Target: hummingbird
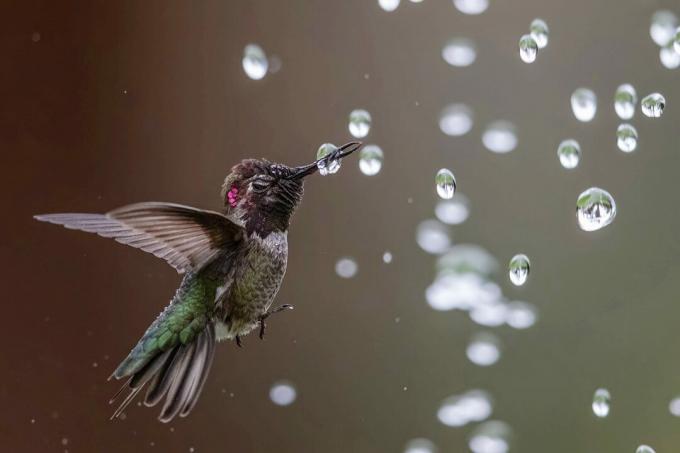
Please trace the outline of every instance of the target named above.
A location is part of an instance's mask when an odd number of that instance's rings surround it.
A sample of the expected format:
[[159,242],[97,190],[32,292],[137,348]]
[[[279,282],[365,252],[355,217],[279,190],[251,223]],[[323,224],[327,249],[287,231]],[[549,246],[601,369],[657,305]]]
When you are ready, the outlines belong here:
[[37,215],[35,219],[93,233],[150,253],[164,260],[184,276],[170,303],[153,322],[109,379],[128,379],[109,403],[114,403],[123,393],[127,392],[110,419],[118,417],[146,385],[145,405],[151,407],[163,402],[159,417],[160,422],[169,422],[177,416],[186,417],[196,405],[213,361],[216,341],[233,340],[241,347],[241,338],[258,327],[260,339],[265,337],[266,320],[273,314],[293,307],[287,304],[272,309],[272,303],[281,285],[286,269],[288,252],[287,235],[291,217],[302,199],[304,179],[317,170],[354,152],[362,146],[362,142],[350,142],[308,165],[291,167],[261,159],[246,159],[234,166],[224,180],[221,192],[224,208],[222,213],[172,203],[146,202],[128,205],[103,214],[72,213]]

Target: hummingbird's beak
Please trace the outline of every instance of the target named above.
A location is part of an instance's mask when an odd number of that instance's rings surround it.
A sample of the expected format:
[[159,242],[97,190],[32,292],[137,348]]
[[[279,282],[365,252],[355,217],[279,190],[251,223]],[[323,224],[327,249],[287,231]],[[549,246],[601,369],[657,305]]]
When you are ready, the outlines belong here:
[[289,179],[301,179],[316,172],[318,169],[318,164],[324,161],[327,163],[333,160],[338,160],[349,155],[360,148],[364,144],[361,142],[350,142],[343,145],[333,152],[307,165],[294,168],[292,173]]

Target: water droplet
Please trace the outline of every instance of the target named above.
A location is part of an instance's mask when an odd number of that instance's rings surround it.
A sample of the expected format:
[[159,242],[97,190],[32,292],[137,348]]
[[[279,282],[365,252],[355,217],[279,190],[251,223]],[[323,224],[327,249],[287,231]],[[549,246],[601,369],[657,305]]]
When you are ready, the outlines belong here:
[[[320,161],[317,164],[317,166],[321,175],[325,176],[325,175],[337,173],[340,169],[341,163],[340,159],[334,159],[327,162],[326,160]],[[337,150],[337,146],[330,143],[323,143],[319,148],[317,152],[316,159],[319,160]]]
[[466,350],[466,355],[471,362],[477,365],[486,367],[495,364],[499,359],[501,354],[499,346],[500,342],[496,336],[489,333],[483,332],[474,335]]
[[474,15],[481,14],[488,8],[489,4],[489,0],[453,0],[454,6],[461,12],[465,14]]
[[[444,255],[437,260],[436,267],[439,275],[475,273],[485,277],[495,273],[498,268],[498,263],[495,257],[481,247],[473,244],[460,244],[453,247]],[[500,288],[492,282],[483,282],[484,287],[493,288],[493,293],[500,292]],[[494,301],[498,298],[495,296],[488,301]]]
[[[674,48],[674,44],[669,44],[665,46],[660,48],[659,55],[660,60],[663,66],[669,69],[675,69],[680,67],[680,53]],[[680,44],[677,45],[680,47]]]
[[520,330],[529,328],[535,324],[537,317],[536,309],[531,305],[525,302],[514,301],[507,304],[506,323],[512,328]]
[[361,109],[356,109],[351,112],[349,116],[349,122],[348,127],[349,131],[353,136],[357,138],[361,138],[366,137],[370,130],[371,124],[371,116],[369,112],[365,110]]
[[456,38],[449,40],[442,50],[442,58],[449,64],[456,67],[465,67],[470,65],[476,60],[476,51],[474,43],[472,40],[465,38]]
[[443,133],[450,136],[460,136],[465,134],[470,131],[473,125],[473,115],[470,108],[463,104],[451,104],[444,109],[443,109],[440,116],[439,125]]
[[539,49],[541,49],[547,46],[549,37],[549,29],[547,24],[543,19],[537,18],[531,22],[530,27],[530,34],[536,43]]
[[511,282],[516,286],[520,286],[524,285],[528,277],[530,270],[530,263],[529,259],[526,255],[522,254],[518,254],[513,256],[509,263],[509,277]]
[[507,453],[511,447],[509,446],[511,432],[510,428],[506,423],[498,421],[489,421],[477,427],[473,432],[469,440],[468,445],[470,449],[473,453]]
[[636,449],[636,453],[655,453],[655,450],[651,447],[647,445],[641,445]]
[[343,257],[336,262],[335,269],[337,275],[343,278],[349,279],[355,276],[358,270],[358,266],[355,260],[349,257]]
[[279,72],[282,66],[282,61],[280,57],[276,55],[272,55],[269,59],[269,66],[268,71],[273,74]]
[[419,246],[425,251],[432,254],[437,254],[445,252],[449,248],[451,243],[448,230],[444,224],[436,220],[430,219],[422,222],[418,225],[416,233],[416,240]]
[[384,263],[388,264],[392,262],[393,258],[393,256],[391,252],[387,251],[385,251],[382,258]]
[[620,150],[627,153],[631,152],[635,150],[637,145],[638,134],[635,128],[631,124],[625,123],[618,126],[616,136],[617,134],[617,145]]
[[437,453],[437,449],[435,445],[429,440],[422,438],[418,438],[412,440],[408,442],[404,450],[404,453]]
[[537,56],[538,50],[538,45],[534,38],[530,34],[522,35],[519,41],[519,50],[520,56],[522,61],[526,63],[531,63],[535,61]]
[[395,11],[398,7],[400,3],[400,0],[378,0],[379,5],[384,11],[389,12]]
[[677,17],[673,12],[666,10],[660,10],[655,12],[652,16],[650,28],[650,35],[653,41],[659,46],[666,46],[672,39],[675,34],[678,23]]
[[437,194],[443,199],[450,199],[454,196],[456,189],[456,180],[453,173],[449,170],[444,168],[438,171],[435,178],[436,188]]
[[659,93],[652,93],[642,99],[641,104],[641,109],[644,114],[648,117],[656,118],[661,116],[664,110],[666,103],[664,96]]
[[585,88],[579,88],[574,91],[571,97],[571,105],[574,115],[579,121],[588,122],[594,118],[597,108],[597,98],[595,94],[592,90]]
[[242,62],[243,69],[248,77],[254,80],[260,80],[266,75],[268,68],[268,61],[266,55],[261,47],[256,44],[247,44],[244,49],[244,54]]
[[487,127],[482,136],[482,141],[485,147],[489,150],[496,153],[506,153],[512,151],[516,148],[518,142],[514,125],[507,121],[501,120],[490,123]]
[[592,407],[593,412],[597,417],[602,418],[607,417],[610,411],[610,404],[611,396],[608,390],[603,388],[600,388],[595,391],[593,398]]
[[360,152],[359,167],[362,173],[368,176],[375,175],[381,171],[383,160],[383,151],[379,146],[370,144],[363,147]]
[[617,213],[616,204],[611,194],[604,190],[596,187],[592,187],[581,193],[577,200],[577,217],[580,228],[585,231],[593,231],[598,230],[610,224],[614,219]]
[[461,194],[450,200],[443,200],[438,202],[435,208],[435,214],[438,219],[446,224],[457,225],[465,222],[469,215],[468,199]]
[[675,397],[677,398],[672,399],[669,404],[669,411],[673,416],[680,417],[680,397]]
[[485,392],[478,390],[473,390],[461,395],[457,395],[446,398],[442,403],[437,413],[437,417],[444,425],[452,427],[460,427],[472,422],[478,422],[487,419],[492,413],[493,408],[490,396]]
[[[481,276],[473,273],[454,273],[438,277],[426,290],[425,296],[429,306],[437,311],[447,311],[456,309],[465,310],[475,309],[481,306],[488,306],[495,307],[502,294],[500,288],[494,283],[488,281]],[[502,313],[502,319],[496,323],[497,313],[493,311],[486,310],[476,314],[474,321],[482,325],[501,325],[504,321],[505,313]]]
[[507,316],[507,306],[502,301],[498,300],[491,303],[476,304],[470,312],[470,319],[480,325],[490,327],[498,327],[505,323]]
[[36,31],[37,32],[33,32],[31,38],[33,42],[39,42],[41,38],[41,34],[40,33]]
[[291,404],[295,401],[297,394],[295,387],[289,382],[285,381],[279,381],[274,384],[271,388],[269,394],[271,401],[277,405],[282,406],[286,406]]
[[571,139],[568,139],[561,142],[558,147],[557,152],[560,163],[564,169],[572,169],[577,167],[579,163],[580,159],[581,151],[579,143],[575,140]]
[[616,113],[621,119],[626,120],[633,118],[635,111],[635,105],[637,102],[637,96],[635,88],[630,84],[622,84],[616,90],[614,98],[614,105]]

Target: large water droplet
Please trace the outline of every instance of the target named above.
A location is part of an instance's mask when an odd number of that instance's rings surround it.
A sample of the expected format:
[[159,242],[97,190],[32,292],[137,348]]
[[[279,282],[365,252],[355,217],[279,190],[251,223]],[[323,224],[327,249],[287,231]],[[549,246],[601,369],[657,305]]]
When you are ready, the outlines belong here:
[[482,136],[482,141],[485,147],[489,150],[496,153],[506,153],[512,151],[516,148],[518,142],[514,124],[507,121],[501,120],[490,123],[487,127]]
[[669,404],[669,411],[673,416],[680,417],[680,397],[675,397],[677,398],[672,399]]
[[463,104],[451,104],[444,109],[443,109],[440,116],[439,125],[443,133],[450,136],[460,136],[469,132],[473,125],[473,121],[472,112],[470,108]]
[[598,418],[603,418],[607,417],[610,411],[610,403],[611,397],[608,389],[600,388],[595,391],[593,398],[592,407],[593,412]]
[[[317,165],[320,174],[324,176],[330,174],[334,174],[340,169],[341,163],[340,159],[333,159],[328,161],[324,160],[318,162]],[[328,143],[323,143],[319,148],[317,152],[316,159],[318,160],[334,152],[338,149],[334,144]]]
[[477,422],[482,421],[489,417],[492,413],[493,408],[490,396],[485,392],[478,390],[473,390],[461,395],[452,396],[445,399],[442,403],[437,413],[437,417],[444,425],[452,427],[460,427],[472,422]]
[[382,150],[379,146],[370,144],[363,147],[360,152],[359,165],[361,172],[366,175],[371,176],[375,175],[381,171],[384,156]]
[[652,16],[650,28],[650,35],[654,42],[659,46],[665,46],[672,40],[675,34],[678,23],[677,17],[673,12],[666,10],[660,10],[655,12]]
[[610,224],[615,218],[617,211],[616,204],[611,194],[604,190],[596,187],[592,187],[581,193],[577,200],[577,217],[580,228],[585,231],[593,231],[598,230]]
[[[680,53],[675,49],[674,44],[669,44],[665,46],[660,48],[659,55],[660,60],[663,66],[668,69],[675,69],[680,67]],[[680,44],[677,46],[680,47]]]
[[655,453],[655,450],[651,447],[647,445],[641,445],[636,449],[636,453]]
[[437,203],[435,210],[435,214],[440,221],[451,225],[455,225],[463,223],[468,218],[469,214],[468,199],[462,195],[458,194],[452,200],[443,200]]
[[635,106],[637,102],[637,96],[635,88],[630,84],[622,84],[616,90],[614,98],[614,105],[616,113],[621,119],[626,120],[633,118],[635,111]]
[[469,440],[468,445],[470,449],[473,453],[507,453],[510,448],[510,438],[511,432],[510,428],[506,423],[498,421],[489,421],[478,426],[473,432]]
[[435,178],[436,188],[437,194],[443,199],[450,199],[454,196],[456,189],[456,180],[453,173],[449,170],[444,168],[438,171]]
[[384,11],[391,12],[397,9],[400,3],[400,0],[378,0],[379,5]]
[[522,35],[519,41],[519,51],[521,60],[526,63],[531,63],[535,61],[537,56],[538,50],[538,45],[534,38],[530,34]]
[[348,128],[350,132],[353,136],[357,138],[361,138],[366,137],[370,130],[371,124],[371,117],[370,113],[365,110],[361,109],[356,109],[351,112],[349,116],[349,121]]
[[262,79],[266,75],[268,68],[268,61],[266,55],[261,47],[256,44],[247,44],[244,49],[244,54],[242,62],[243,69],[248,77],[254,80]]
[[506,323],[512,328],[521,330],[529,328],[535,324],[538,316],[535,308],[531,305],[525,302],[518,301],[514,301],[507,304]]
[[496,336],[492,334],[484,332],[475,334],[471,341],[468,345],[466,351],[466,355],[471,362],[477,365],[486,367],[494,364],[500,359],[500,342]]
[[541,49],[547,46],[549,37],[549,29],[547,24],[543,19],[537,18],[531,22],[530,27],[530,34],[537,44],[539,49]]
[[571,97],[571,105],[574,115],[579,121],[588,122],[594,118],[597,108],[597,98],[595,94],[592,90],[585,88],[579,88],[574,91]]
[[635,128],[631,124],[625,123],[618,126],[616,136],[617,134],[617,145],[620,150],[628,153],[634,151],[637,145],[638,134]]
[[448,41],[442,51],[442,57],[450,65],[458,67],[463,67],[471,65],[476,60],[476,49],[472,40],[465,38],[455,38]]
[[655,118],[660,117],[663,113],[666,103],[664,96],[659,93],[652,93],[642,99],[641,104],[641,110],[647,117],[651,117]]
[[510,280],[514,285],[519,286],[524,285],[528,277],[530,270],[530,263],[529,259],[526,255],[522,254],[518,254],[513,256],[509,263],[509,276]]
[[404,453],[437,453],[437,449],[435,445],[427,439],[422,438],[418,438],[412,440],[408,442],[404,450]]
[[451,243],[448,230],[446,226],[437,220],[430,219],[422,222],[418,225],[416,233],[416,240],[419,246],[428,253],[437,254],[442,253],[448,250]]
[[336,262],[335,268],[336,274],[342,278],[348,279],[354,277],[358,270],[358,266],[355,260],[349,257],[343,257]]
[[563,168],[568,169],[572,169],[577,167],[579,163],[580,159],[581,151],[579,143],[575,140],[571,139],[568,139],[561,142],[558,147],[557,152],[558,157],[561,164]]
[[489,0],[453,0],[454,6],[461,12],[465,14],[474,15],[483,13],[487,9],[489,5]]
[[275,383],[270,390],[270,399],[276,404],[282,406],[286,406],[291,404],[295,401],[297,394],[295,387],[289,382],[285,381],[280,381]]

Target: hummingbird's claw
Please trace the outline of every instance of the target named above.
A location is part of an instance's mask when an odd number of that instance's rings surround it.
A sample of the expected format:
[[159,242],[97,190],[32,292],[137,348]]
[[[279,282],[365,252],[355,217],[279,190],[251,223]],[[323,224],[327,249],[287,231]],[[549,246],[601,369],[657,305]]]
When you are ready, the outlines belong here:
[[235,340],[236,338],[236,343],[239,348],[243,347],[242,346],[241,340],[239,335],[236,335]]
[[294,306],[290,304],[284,304],[280,306],[268,311],[261,316],[259,320],[260,325],[260,329],[259,334],[260,339],[264,339],[266,329],[266,325],[265,321],[270,315],[289,309],[293,310]]

